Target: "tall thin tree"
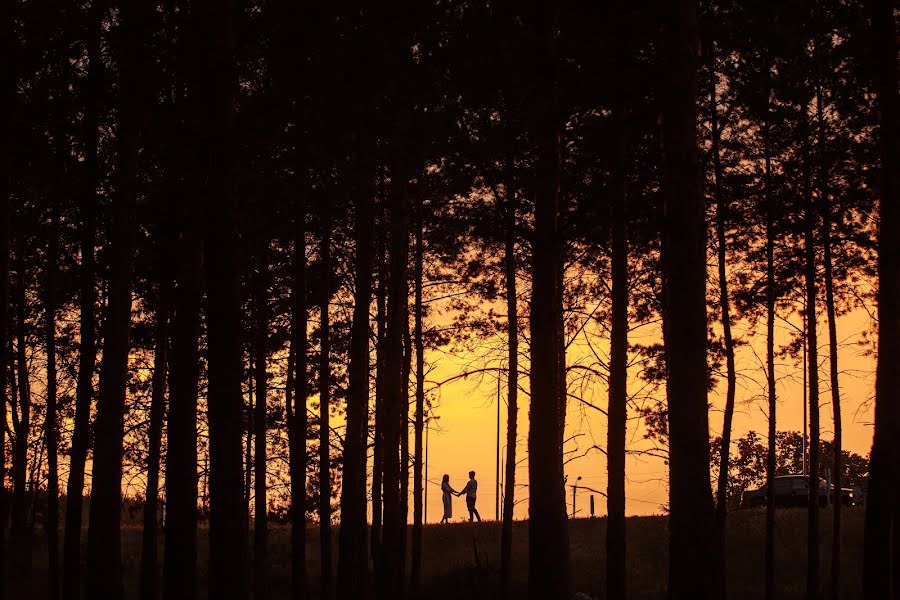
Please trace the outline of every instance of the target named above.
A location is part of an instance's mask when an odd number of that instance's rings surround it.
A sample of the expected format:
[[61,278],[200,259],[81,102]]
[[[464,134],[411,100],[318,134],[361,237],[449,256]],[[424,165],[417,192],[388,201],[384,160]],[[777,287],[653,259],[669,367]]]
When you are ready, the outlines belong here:
[[820,487],[819,462],[819,438],[820,434],[817,320],[817,291],[816,240],[815,233],[818,221],[813,201],[810,151],[811,135],[808,118],[805,112],[808,107],[804,104],[800,107],[804,113],[801,117],[803,190],[804,198],[804,269],[807,333],[807,362],[809,393],[809,421],[810,435],[809,458],[807,544],[807,600],[816,600],[819,596],[820,583],[819,514]]
[[873,42],[872,66],[875,74],[878,104],[880,155],[880,227],[878,235],[878,355],[875,397],[875,424],[870,466],[869,486],[866,505],[863,578],[863,598],[873,600],[888,597],[899,573],[892,573],[892,560],[899,552],[897,531],[900,520],[894,489],[900,469],[900,402],[896,393],[900,387],[900,371],[897,366],[900,355],[900,202],[897,177],[900,170],[900,100],[898,96],[897,37],[894,16],[895,8],[892,0],[867,0],[866,4],[871,22],[871,35]]
[[518,316],[516,274],[516,228],[517,208],[514,149],[511,147],[505,159],[504,170],[504,208],[503,212],[504,232],[504,254],[503,261],[504,269],[507,315],[507,376],[506,455],[504,480],[500,562],[501,566],[501,593],[504,598],[510,598],[513,516],[515,500],[518,410]]
[[[394,138],[390,201],[389,270],[387,294],[384,369],[383,470],[383,521],[382,538],[378,556],[378,595],[382,598],[402,599],[404,595],[403,564],[403,545],[406,519],[405,508],[401,496],[401,476],[405,469],[400,460],[401,437],[405,432],[407,401],[403,359],[404,335],[407,319],[408,208],[408,173],[405,157],[404,137],[399,135]],[[401,123],[399,129],[406,129]]]
[[331,282],[330,278],[331,260],[331,217],[329,207],[323,204],[321,212],[321,234],[319,252],[321,278],[320,301],[319,407],[319,508],[320,564],[320,597],[324,600],[331,598],[332,552],[331,503],[330,424],[331,371],[330,362],[330,316]]
[[[840,492],[843,472],[842,456],[843,452],[840,384],[839,379],[838,345],[834,285],[832,241],[833,212],[830,195],[830,178],[827,148],[827,125],[825,113],[823,81],[825,70],[824,41],[820,32],[821,23],[817,23],[814,47],[816,80],[815,88],[818,156],[818,181],[819,207],[822,217],[823,280],[828,331],[830,388],[832,400],[834,431],[832,460],[833,508],[830,587],[834,598],[839,598],[841,586],[841,550],[842,504]],[[816,21],[821,21],[822,15],[820,3],[816,3]]]
[[708,50],[710,83],[710,105],[711,152],[713,167],[713,194],[715,209],[716,250],[720,316],[723,333],[723,342],[726,364],[726,401],[724,405],[715,511],[716,534],[719,543],[716,581],[724,598],[726,591],[726,533],[728,508],[727,502],[732,426],[735,407],[736,383],[735,350],[731,326],[731,305],[728,285],[726,220],[729,208],[723,187],[723,168],[721,162],[721,139],[722,127],[720,123],[717,94],[718,77],[715,43],[711,42]]
[[89,597],[116,600],[123,596],[121,543],[122,463],[131,321],[133,257],[136,240],[135,206],[138,193],[137,171],[146,99],[144,87],[146,28],[149,23],[149,5],[124,2],[119,5],[120,13],[119,31],[122,44],[119,71],[119,96],[117,142],[117,194],[113,202],[108,297],[104,329],[104,343],[100,374],[88,539],[87,588]]
[[699,45],[696,0],[677,0],[666,4],[662,50],[664,79],[662,85],[663,242],[662,246],[664,342],[666,347],[669,444],[669,486],[670,492],[668,593],[670,598],[710,598],[716,596],[710,568],[714,560],[714,516],[709,470],[709,445],[706,349],[706,244],[703,194],[699,168],[696,129],[697,68]]
[[[626,465],[628,337],[628,257],[627,200],[628,189],[627,174],[627,141],[624,85],[619,83],[614,118],[615,163],[609,198],[611,265],[611,305],[610,356],[608,398],[607,461],[608,478],[607,493],[607,508],[608,514],[606,538],[607,561],[606,566],[608,596],[612,599],[624,600],[626,593],[626,508],[625,487]],[[619,64],[625,66],[620,54]]]
[[[12,118],[15,101],[15,78],[11,61],[4,61],[0,68],[0,405],[0,480],[0,581],[6,581],[6,546],[7,505],[6,468],[7,454],[6,449],[7,407],[11,399],[7,378],[11,372],[11,355],[7,341],[9,337],[9,258],[10,236],[10,201],[13,153]],[[0,8],[0,51],[9,55],[13,48],[13,5],[5,2]],[[6,600],[5,589],[0,589],[0,600]]]
[[80,574],[83,494],[86,462],[90,440],[90,417],[97,357],[96,338],[96,266],[95,255],[97,216],[97,191],[100,174],[98,151],[99,139],[99,119],[103,74],[100,39],[101,23],[104,17],[104,2],[98,1],[91,3],[85,28],[85,39],[88,61],[84,95],[85,108],[83,126],[83,184],[79,190],[79,235],[81,260],[79,278],[79,358],[76,388],[75,409],[67,485],[63,551],[63,600],[79,600],[81,592]]
[[355,220],[355,275],[353,319],[351,330],[347,400],[347,425],[344,445],[341,502],[341,526],[339,532],[339,552],[337,578],[337,597],[341,600],[361,599],[365,597],[368,550],[366,542],[366,462],[368,439],[370,305],[372,300],[372,292],[374,241],[373,221],[374,165],[371,160],[372,150],[367,144],[354,154],[356,184],[354,192]]
[[255,286],[255,371],[254,375],[256,396],[253,421],[255,438],[254,455],[254,536],[253,540],[254,596],[255,600],[264,600],[269,597],[268,580],[268,567],[267,468],[267,393],[268,389],[267,372],[269,312],[268,308],[269,264],[268,258],[269,244],[267,234],[262,234],[257,251],[257,270]]
[[[59,253],[59,209],[56,203],[51,202],[49,225],[47,232],[47,241],[45,295],[46,393],[44,432],[47,455],[47,502],[46,525],[48,552],[48,600],[55,600],[59,599],[59,551],[58,528],[59,515],[58,442],[57,428],[58,422],[57,393],[57,353],[56,340],[58,267]],[[59,184],[64,181],[64,164],[60,164]],[[64,146],[57,151],[64,153]],[[64,160],[61,155],[60,162]]]
[[140,580],[141,600],[156,600],[158,596],[159,579],[158,556],[159,488],[161,456],[161,442],[165,412],[166,388],[167,380],[171,285],[168,266],[171,257],[167,252],[168,239],[164,239],[160,242],[163,247],[158,252],[154,333],[153,370],[151,382],[151,400],[147,447],[147,479],[144,499]]
[[559,222],[560,144],[559,102],[557,84],[556,41],[559,13],[559,3],[549,2],[533,7],[529,25],[535,57],[534,131],[536,151],[534,234],[532,244],[532,286],[530,320],[531,342],[531,400],[529,438],[529,564],[528,577],[529,595],[533,598],[569,598],[572,593],[562,451],[564,403],[561,392],[565,373],[560,369],[562,344],[559,324],[562,307],[562,253]]
[[414,243],[414,315],[415,377],[414,439],[413,466],[413,516],[411,574],[411,593],[413,598],[417,598],[421,584],[422,568],[423,502],[423,444],[425,397],[424,386],[425,382],[423,326],[423,250],[424,215],[422,196],[424,191],[420,181],[417,191]]
[[[308,324],[306,290],[306,208],[303,164],[300,158],[300,123],[294,122],[296,143],[294,151],[296,158],[294,178],[295,186],[294,192],[296,209],[294,214],[291,300],[292,304],[288,379],[286,393],[286,410],[288,419],[290,487],[291,497],[291,571],[292,575],[291,600],[306,600],[309,596],[306,563],[306,549],[307,415],[306,403],[308,394],[307,365],[307,328]],[[299,114],[295,105],[295,115]]]
[[765,566],[764,584],[766,600],[773,600],[775,596],[775,498],[777,398],[775,367],[775,306],[777,293],[775,279],[775,199],[771,187],[771,171],[772,163],[770,125],[771,69],[767,52],[763,52],[764,108],[762,127],[764,162],[762,202],[765,213],[766,291],[766,368],[768,411],[768,427],[766,469],[766,511]]
[[242,373],[240,264],[236,245],[237,235],[236,157],[234,131],[237,78],[235,61],[237,4],[234,0],[198,0],[191,5],[189,34],[195,43],[190,82],[196,117],[200,122],[195,165],[201,185],[199,194],[204,204],[205,243],[204,249],[207,301],[208,389],[207,395],[210,457],[209,580],[209,597],[225,600],[241,600],[247,598],[247,534],[242,488]]

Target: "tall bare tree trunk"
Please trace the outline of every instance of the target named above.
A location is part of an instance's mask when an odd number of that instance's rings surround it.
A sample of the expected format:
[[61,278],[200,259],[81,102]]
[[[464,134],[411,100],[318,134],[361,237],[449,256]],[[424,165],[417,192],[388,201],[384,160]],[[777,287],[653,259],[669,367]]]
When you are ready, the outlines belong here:
[[768,430],[766,472],[766,526],[765,549],[765,599],[771,600],[775,599],[775,494],[777,399],[774,354],[774,335],[776,291],[774,258],[775,236],[774,226],[775,212],[775,201],[770,188],[771,162],[770,133],[770,67],[768,54],[764,52],[764,78],[765,110],[762,127],[764,160],[763,201],[765,216],[766,256],[766,365],[768,412]]
[[816,35],[816,45],[817,78],[816,85],[816,115],[818,128],[819,164],[818,174],[819,178],[820,209],[822,214],[822,238],[825,298],[829,341],[829,369],[834,425],[834,433],[832,463],[832,482],[834,487],[831,562],[831,595],[835,598],[839,598],[841,583],[841,510],[842,498],[840,493],[842,478],[842,430],[838,359],[838,346],[836,324],[831,237],[832,219],[829,192],[829,176],[826,150],[827,146],[826,125],[823,103],[824,99],[822,87],[822,61],[819,35]]
[[[7,467],[6,439],[7,427],[7,406],[15,397],[9,393],[8,378],[11,373],[12,358],[7,341],[9,337],[9,279],[10,221],[10,197],[12,189],[12,178],[13,130],[12,119],[16,98],[16,78],[10,61],[3,61],[0,65],[0,406],[0,476],[0,581],[7,581],[6,557],[6,532],[8,499],[6,483]],[[12,4],[4,3],[0,8],[0,51],[9,56],[14,48]],[[6,600],[5,586],[0,584],[0,600]]]
[[268,308],[268,251],[269,241],[264,235],[257,252],[257,273],[255,306],[256,310],[255,337],[255,349],[256,355],[255,370],[256,396],[254,418],[255,452],[254,509],[254,553],[253,557],[254,579],[254,600],[266,600],[269,596],[267,572],[268,568],[268,542],[266,462],[267,458],[266,437],[267,400],[268,384],[267,380]]
[[299,123],[295,123],[298,140],[296,151],[298,159],[295,165],[296,197],[296,207],[294,230],[292,289],[291,340],[286,398],[289,442],[289,459],[291,502],[291,569],[292,577],[291,600],[307,600],[309,594],[306,564],[306,526],[307,418],[306,401],[308,396],[307,369],[307,328],[308,324],[306,292],[306,210],[303,165],[300,159]]
[[200,119],[196,168],[203,184],[199,194],[205,204],[206,243],[204,248],[207,291],[208,391],[209,446],[210,450],[209,597],[219,600],[241,600],[247,597],[247,536],[242,488],[242,374],[240,267],[236,244],[237,237],[236,156],[234,137],[235,103],[237,88],[235,61],[237,4],[234,0],[197,0],[191,7],[191,34],[197,42],[192,75],[196,117]]
[[165,250],[160,250],[155,319],[153,371],[151,385],[151,402],[148,435],[148,453],[146,490],[143,511],[142,545],[140,578],[141,600],[156,600],[158,596],[158,527],[159,475],[161,459],[161,442],[165,408],[170,310],[171,282],[167,263],[172,258],[168,250],[168,237],[160,242],[165,245]]
[[31,417],[32,407],[26,348],[27,344],[25,315],[26,309],[26,288],[29,275],[25,257],[24,231],[16,235],[15,247],[16,269],[15,303],[16,311],[15,337],[16,345],[16,374],[18,381],[18,420],[13,422],[15,436],[12,446],[12,472],[13,492],[11,518],[11,541],[13,552],[15,575],[31,572],[31,530],[27,522],[28,498],[26,493],[28,474],[28,443],[31,432]]
[[104,345],[100,373],[88,539],[87,586],[88,597],[115,600],[123,597],[120,522],[121,518],[123,445],[131,319],[133,260],[136,238],[135,208],[137,193],[137,172],[144,113],[145,94],[142,81],[145,64],[145,27],[148,22],[148,6],[123,1],[120,6],[120,33],[123,46],[120,64],[119,87],[119,117],[117,137],[118,187],[113,206],[107,313],[104,324]]
[[99,37],[103,15],[102,3],[96,2],[91,6],[86,38],[89,65],[85,90],[84,139],[84,185],[80,192],[80,252],[81,256],[79,306],[79,361],[76,390],[74,423],[67,484],[63,554],[63,600],[79,600],[81,592],[80,570],[83,497],[86,459],[90,442],[90,413],[94,388],[93,379],[96,367],[96,274],[95,255],[97,216],[97,189],[99,178],[98,146],[99,140],[99,99],[102,87],[102,63]]
[[531,398],[529,443],[529,486],[531,491],[529,505],[529,594],[531,598],[570,598],[572,593],[567,515],[565,497],[562,448],[564,403],[561,395],[565,373],[561,371],[559,313],[562,308],[561,270],[562,265],[559,223],[560,140],[559,107],[556,70],[556,32],[560,8],[555,1],[535,8],[530,26],[538,62],[535,66],[538,79],[534,129],[536,151],[534,238],[532,244],[532,286],[530,320],[531,340]]
[[505,206],[503,211],[504,225],[504,271],[506,290],[507,322],[507,426],[506,453],[500,561],[501,565],[501,596],[506,599],[510,596],[513,515],[515,502],[516,459],[518,412],[518,319],[515,248],[516,244],[516,214],[517,208],[515,174],[515,154],[511,147],[504,166]]
[[[803,168],[804,192],[805,282],[808,350],[809,412],[810,441],[809,452],[809,479],[807,539],[807,600],[816,600],[819,596],[820,553],[819,548],[819,443],[820,437],[817,320],[817,297],[815,232],[818,220],[813,202],[812,190],[809,118],[803,114]],[[806,110],[805,104],[801,109]]]
[[408,173],[405,162],[405,137],[397,136],[394,141],[394,161],[391,171],[389,258],[389,272],[387,296],[384,361],[383,478],[383,522],[382,539],[378,555],[378,598],[397,600],[404,598],[403,555],[406,516],[401,493],[401,476],[405,468],[400,459],[401,437],[406,431],[406,413],[408,401],[404,379],[404,332],[408,319],[407,306],[408,218]]
[[423,285],[423,241],[424,215],[422,197],[424,190],[421,184],[417,191],[415,245],[414,250],[414,339],[416,361],[415,372],[414,450],[413,477],[413,519],[411,573],[411,596],[418,599],[421,582],[423,518],[423,443],[424,421],[424,376],[423,305],[422,289]]
[[386,326],[387,265],[385,235],[388,230],[386,219],[384,188],[382,177],[380,188],[379,228],[382,233],[377,240],[378,283],[376,294],[376,347],[375,418],[372,487],[372,519],[370,544],[373,564],[377,570],[379,566],[379,552],[381,544],[382,518],[382,483],[384,471],[384,432],[385,364],[386,342],[385,338]]
[[719,299],[726,364],[726,375],[727,385],[721,437],[719,473],[717,482],[716,505],[715,511],[716,531],[719,545],[716,578],[722,597],[726,597],[727,543],[727,530],[729,465],[733,416],[735,407],[736,381],[735,356],[734,342],[732,337],[730,299],[728,290],[726,221],[728,209],[728,203],[722,188],[722,169],[720,151],[721,128],[718,115],[716,59],[714,44],[709,48],[710,70],[710,108],[713,174],[713,191],[715,203],[715,219],[719,289]]
[[616,163],[610,198],[611,294],[611,321],[608,405],[607,456],[608,484],[607,489],[607,512],[606,553],[607,596],[611,599],[622,600],[626,597],[626,507],[625,488],[627,412],[628,314],[628,285],[627,176],[627,146],[624,90],[619,89],[615,120]]
[[709,473],[709,437],[707,395],[706,332],[706,255],[704,207],[696,138],[697,60],[699,45],[695,0],[678,0],[668,3],[663,43],[664,70],[662,120],[664,211],[662,261],[665,296],[663,312],[667,365],[668,424],[670,440],[669,597],[673,599],[692,599],[717,597],[710,566],[714,564],[714,513]]
[[367,555],[366,532],[366,466],[368,433],[370,308],[372,297],[373,242],[373,188],[374,166],[371,161],[372,149],[364,146],[356,157],[355,224],[356,258],[353,320],[351,330],[347,401],[347,422],[344,449],[337,586],[337,595],[340,600],[364,599],[366,595]]
[[[58,418],[57,409],[56,325],[57,313],[56,291],[59,254],[59,210],[57,206],[50,206],[51,212],[47,243],[45,313],[46,372],[47,378],[46,388],[45,439],[48,460],[47,505],[46,524],[48,551],[48,567],[47,580],[49,600],[57,600],[60,591],[59,582],[59,533],[58,529],[59,513],[58,449],[57,422]],[[61,163],[61,175],[59,184],[63,183],[64,170]],[[64,152],[64,147],[59,149],[60,153]],[[62,154],[59,161],[64,160]]]
[[863,579],[863,596],[868,600],[887,598],[900,573],[892,571],[897,565],[900,518],[895,488],[900,474],[900,418],[900,371],[896,368],[900,357],[900,203],[898,199],[897,175],[900,171],[900,102],[898,98],[897,39],[894,16],[895,6],[891,0],[867,0],[867,7],[872,25],[871,34],[874,48],[873,65],[877,78],[880,153],[881,163],[880,226],[878,241],[878,319],[879,325],[875,401],[875,422],[866,510]]
[[254,450],[253,446],[255,417],[254,413],[255,401],[255,383],[254,374],[255,357],[251,346],[248,350],[248,359],[246,372],[247,380],[247,401],[245,409],[245,426],[246,440],[244,444],[243,495],[243,502],[245,525],[249,532],[250,522],[250,503],[253,491],[253,477],[254,465],[253,460]]
[[401,581],[406,582],[406,561],[408,553],[408,536],[409,504],[410,456],[409,433],[410,420],[409,416],[410,402],[409,386],[412,369],[412,347],[409,320],[408,293],[408,286],[406,286],[407,294],[407,317],[404,321],[403,341],[404,345],[402,376],[404,398],[401,409],[400,420],[401,435],[400,442],[400,462],[401,466],[400,477],[400,491],[402,520],[404,533],[401,538],[400,550],[401,564]]
[[331,395],[330,380],[330,316],[331,282],[330,278],[331,260],[331,218],[328,206],[322,206],[321,218],[320,262],[321,266],[320,327],[319,408],[319,524],[321,573],[320,578],[320,599],[327,600],[331,597],[332,559],[331,495],[330,454],[330,399]]
[[[173,294],[169,398],[165,481],[166,515],[163,585],[163,599],[168,600],[194,600],[197,594],[197,564],[198,432],[199,340],[201,329],[200,314],[203,294],[202,285],[203,246],[201,184],[200,173],[192,175],[186,174],[187,182],[176,184],[175,194],[179,202],[173,208],[177,226],[178,238],[175,246],[179,259],[174,268],[176,286]],[[198,133],[192,140],[200,139],[199,121],[193,120]],[[187,141],[186,146],[196,152],[192,141]]]

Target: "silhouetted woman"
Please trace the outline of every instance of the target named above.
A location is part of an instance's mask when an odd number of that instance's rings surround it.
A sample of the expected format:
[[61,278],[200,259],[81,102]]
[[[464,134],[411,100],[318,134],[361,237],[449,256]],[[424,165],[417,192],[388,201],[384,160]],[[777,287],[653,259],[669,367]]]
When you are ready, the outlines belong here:
[[441,485],[442,492],[443,516],[440,523],[447,523],[452,517],[452,496],[459,494],[449,485],[449,475],[444,473]]

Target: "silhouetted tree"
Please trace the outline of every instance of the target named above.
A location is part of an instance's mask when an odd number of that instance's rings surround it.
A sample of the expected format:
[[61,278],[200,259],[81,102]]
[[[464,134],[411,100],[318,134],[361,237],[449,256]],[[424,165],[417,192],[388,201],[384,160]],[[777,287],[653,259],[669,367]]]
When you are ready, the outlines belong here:
[[372,286],[374,243],[374,143],[365,123],[368,117],[359,115],[358,147],[352,157],[354,171],[355,245],[355,276],[353,321],[351,330],[347,400],[347,424],[344,442],[341,502],[341,526],[339,532],[339,552],[337,578],[337,595],[340,600],[360,599],[365,597],[368,556],[366,512],[366,462],[368,442],[370,351],[370,307],[372,299]]
[[897,362],[900,353],[900,205],[898,201],[897,174],[900,170],[900,156],[897,146],[900,135],[900,103],[898,99],[897,40],[894,16],[895,9],[889,0],[868,0],[866,4],[871,21],[872,55],[878,101],[880,154],[880,227],[878,235],[878,355],[875,396],[875,423],[866,511],[863,584],[863,596],[868,600],[887,597],[898,576],[897,567],[898,539],[895,531],[900,518],[894,493],[900,462],[900,406],[895,393],[900,386]]
[[562,259],[559,220],[560,134],[555,43],[560,6],[553,2],[532,9],[528,15],[535,62],[535,85],[533,103],[536,152],[534,233],[532,243],[532,286],[530,320],[531,342],[531,396],[529,444],[529,595],[534,598],[569,598],[572,593],[562,451],[563,427],[560,389],[565,375],[561,371],[559,313],[562,307],[561,277]]
[[254,580],[254,599],[263,600],[269,596],[267,572],[268,568],[267,470],[267,394],[268,390],[267,371],[269,312],[268,308],[269,270],[268,254],[269,250],[269,241],[266,233],[261,233],[256,255],[257,279],[255,287],[255,365],[255,391],[256,395],[253,421],[255,438],[254,455],[255,460],[254,501]]
[[120,27],[119,96],[117,139],[117,193],[112,206],[111,247],[107,309],[104,324],[104,342],[100,373],[88,539],[87,590],[89,597],[101,597],[115,600],[123,596],[121,541],[120,529],[122,492],[122,463],[128,356],[130,344],[133,262],[136,240],[135,205],[137,198],[138,163],[147,97],[143,75],[147,63],[146,52],[149,6],[125,2],[120,4]]
[[[7,581],[6,549],[7,507],[8,502],[6,481],[7,467],[6,435],[7,427],[7,406],[14,397],[9,392],[8,378],[12,371],[11,366],[12,358],[7,341],[9,337],[9,297],[10,203],[13,151],[11,122],[15,103],[15,77],[11,61],[3,61],[0,71],[0,135],[0,209],[0,405],[0,490],[0,581]],[[9,56],[13,49],[12,5],[7,3],[0,6],[0,50]],[[0,589],[0,600],[6,600],[5,589]]]
[[716,595],[710,575],[710,565],[714,562],[713,509],[709,472],[709,445],[707,395],[705,288],[706,276],[706,252],[703,196],[701,186],[696,135],[697,61],[699,42],[695,1],[681,0],[666,5],[662,51],[662,103],[663,191],[664,213],[662,254],[664,339],[666,348],[670,483],[669,598],[710,598]]
[[326,206],[326,198],[320,208],[321,227],[319,253],[321,279],[320,288],[320,310],[319,397],[319,504],[320,568],[320,597],[325,600],[331,597],[332,545],[331,516],[330,426],[331,373],[330,358],[330,304],[332,292],[330,274],[331,264],[331,222],[330,207]]
[[158,537],[159,474],[161,459],[161,442],[166,406],[166,391],[167,379],[171,286],[169,266],[171,259],[168,246],[170,240],[164,239],[159,243],[164,247],[158,250],[159,257],[157,269],[158,275],[156,305],[154,309],[153,371],[151,383],[151,402],[148,429],[148,439],[147,480],[144,500],[141,563],[141,600],[156,600],[159,594]]
[[79,198],[79,229],[81,262],[79,277],[79,360],[76,391],[74,423],[69,460],[69,471],[67,484],[63,557],[63,600],[79,600],[81,592],[80,574],[82,514],[85,467],[90,441],[90,417],[94,386],[93,380],[96,367],[96,262],[95,255],[97,220],[97,191],[100,175],[98,152],[102,86],[104,74],[100,46],[100,33],[105,11],[105,2],[92,2],[84,25],[86,52],[88,62],[84,93],[83,148],[83,182],[77,191]]
[[189,83],[198,122],[196,162],[192,165],[201,184],[198,191],[203,203],[205,232],[204,259],[207,298],[208,394],[209,445],[210,449],[209,597],[239,600],[247,597],[247,535],[242,488],[242,467],[241,320],[240,279],[237,240],[236,154],[234,136],[235,101],[237,90],[235,61],[237,5],[234,1],[218,2],[205,0],[192,3],[188,33],[194,44]]

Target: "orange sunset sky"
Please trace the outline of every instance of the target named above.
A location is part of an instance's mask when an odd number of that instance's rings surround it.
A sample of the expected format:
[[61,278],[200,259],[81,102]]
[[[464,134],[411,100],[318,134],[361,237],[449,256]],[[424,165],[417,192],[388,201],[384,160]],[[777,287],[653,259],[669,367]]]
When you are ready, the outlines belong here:
[[[484,363],[477,361],[477,351],[460,353],[444,348],[429,352],[426,358],[433,367],[427,377],[436,415],[440,418],[429,434],[427,519],[433,523],[441,518],[440,477],[447,472],[456,490],[464,485],[469,470],[476,470],[479,483],[478,506],[483,518],[495,518],[497,387],[496,372],[436,385]],[[871,319],[866,309],[858,309],[837,319],[844,448],[866,456],[870,450],[875,361],[871,344],[863,341],[863,332],[871,328]],[[764,358],[765,354],[764,322],[751,331],[746,321],[740,320],[733,325],[735,337],[744,343],[736,351],[738,378],[734,438],[752,430],[763,433],[766,429]],[[588,449],[595,444],[603,449],[606,444],[606,416],[571,399],[568,408],[566,438],[576,436],[565,448],[577,456],[565,466],[569,485],[580,475],[580,484],[606,492],[606,461],[602,452]],[[658,456],[631,454],[627,462],[627,512],[632,515],[660,513],[668,499],[666,462]],[[778,386],[778,430],[803,430],[803,371],[799,360],[775,355]],[[517,490],[516,518],[527,518],[527,485],[528,379],[526,373],[520,378],[519,423]],[[829,440],[833,434],[833,418],[828,371],[828,338],[824,313],[819,315],[819,360],[822,437]],[[567,364],[593,360],[584,335],[592,335],[591,343],[602,356],[608,349],[608,340],[598,338],[595,333],[584,333],[569,346]],[[723,379],[710,395],[710,434],[716,436],[721,430],[725,385]],[[644,438],[643,424],[631,411],[627,442],[630,450],[652,450],[653,444]],[[776,350],[787,342],[793,326],[802,326],[801,316],[794,314],[787,321],[776,321]],[[602,409],[607,405],[605,383],[599,382],[578,393]],[[652,324],[632,330],[629,341],[647,343],[660,338],[659,324]],[[589,516],[589,490],[577,490],[576,506],[579,516]],[[638,394],[645,385],[638,377],[639,365],[630,369],[629,395]],[[501,445],[505,444],[506,381],[501,382]],[[606,513],[604,498],[594,493],[598,517]],[[461,498],[454,503],[454,519],[462,518],[465,508]],[[572,488],[567,486],[567,501],[571,512]],[[662,388],[655,394],[663,398]]]

